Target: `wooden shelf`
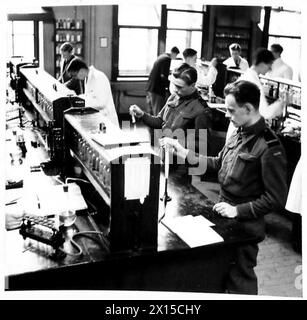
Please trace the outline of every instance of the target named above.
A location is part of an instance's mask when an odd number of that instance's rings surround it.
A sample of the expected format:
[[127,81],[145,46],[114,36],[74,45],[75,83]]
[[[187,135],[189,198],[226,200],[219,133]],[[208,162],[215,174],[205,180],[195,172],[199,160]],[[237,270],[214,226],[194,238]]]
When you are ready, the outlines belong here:
[[[81,20],[82,28],[58,28],[56,24],[57,19],[54,22],[54,35],[53,39],[54,43],[54,58],[55,56],[54,65],[54,74],[55,78],[59,78],[59,73],[60,67],[58,66],[60,58],[61,55],[59,51],[59,47],[65,42],[69,42],[75,47],[75,51],[79,50],[77,51],[79,52],[75,52],[75,55],[82,58],[84,57],[83,51],[84,49],[84,35],[83,37],[85,25],[84,20]],[[68,34],[70,39],[70,35],[74,36],[75,39],[79,38],[78,33],[81,38],[81,42],[80,40],[74,40],[68,39],[70,40],[63,39],[63,34]]]
[[[251,41],[252,41],[251,37],[253,24],[250,21],[250,27],[220,25],[217,23],[217,19],[215,19],[215,24],[213,43],[213,49],[212,56],[218,56],[222,59],[229,57],[229,45],[232,43],[237,43],[241,46],[241,50],[244,51],[244,57],[249,61],[251,54]],[[222,43],[223,43],[225,47],[221,48],[217,46]],[[225,53],[228,52],[228,54]]]
[[83,32],[83,29],[70,29],[64,28],[66,29],[62,28],[57,28],[54,30],[59,31],[68,31],[79,32]]

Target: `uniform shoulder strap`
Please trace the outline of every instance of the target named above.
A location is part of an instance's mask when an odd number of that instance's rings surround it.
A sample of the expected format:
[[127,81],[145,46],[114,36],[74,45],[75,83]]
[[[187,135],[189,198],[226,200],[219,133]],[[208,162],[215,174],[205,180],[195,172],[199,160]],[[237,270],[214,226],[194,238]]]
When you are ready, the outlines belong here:
[[272,146],[280,145],[280,142],[278,138],[274,132],[269,128],[265,128],[263,135],[264,138],[269,148],[274,147]]

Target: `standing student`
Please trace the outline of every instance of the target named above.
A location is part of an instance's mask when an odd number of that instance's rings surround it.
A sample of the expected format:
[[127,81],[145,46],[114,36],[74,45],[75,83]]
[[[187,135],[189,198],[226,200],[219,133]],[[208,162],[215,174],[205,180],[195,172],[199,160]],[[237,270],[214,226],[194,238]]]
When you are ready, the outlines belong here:
[[86,63],[82,60],[78,58],[74,58],[70,63],[67,70],[75,79],[80,80],[84,80],[85,84],[84,93],[85,103],[87,107],[93,107],[99,110],[105,116],[111,120],[115,125],[119,126],[118,118],[113,100],[110,83],[107,77],[103,72],[98,70],[93,66],[88,67]]
[[[251,82],[257,85],[260,90],[260,104],[259,109],[260,113],[265,119],[270,120],[281,115],[282,115],[285,104],[285,102],[279,99],[274,102],[270,104],[267,101],[262,84],[259,77],[260,74],[264,75],[271,69],[274,59],[272,52],[264,48],[258,48],[255,53],[253,59],[253,63],[251,67],[238,79],[241,80],[246,80]],[[226,141],[230,136],[235,128],[231,122],[227,132]]]
[[168,76],[169,78],[171,60],[176,58],[179,53],[179,49],[177,47],[173,47],[169,53],[164,53],[158,57],[153,66],[149,76],[147,88],[147,101],[149,105],[151,114],[156,116],[160,111],[164,105],[168,97],[169,87],[169,83]]
[[175,150],[178,156],[185,158],[188,163],[202,163],[210,170],[218,171],[218,180],[220,184],[220,193],[218,202],[214,205],[213,210],[222,217],[236,219],[243,229],[256,238],[255,242],[251,243],[238,245],[235,252],[235,257],[230,266],[225,288],[227,293],[242,294],[258,294],[257,277],[253,269],[257,265],[258,243],[265,238],[265,224],[264,215],[274,211],[278,211],[284,208],[287,198],[287,185],[286,176],[287,168],[285,151],[276,135],[266,124],[265,120],[259,112],[260,96],[260,89],[254,84],[247,81],[238,81],[225,87],[225,104],[227,111],[226,115],[234,125],[236,129],[217,157],[208,157],[196,154],[192,151],[181,146],[177,140],[166,138],[161,139],[161,146],[169,146]]
[[73,53],[73,49],[74,49],[71,43],[67,42],[66,42],[62,44],[60,48],[61,57],[60,66],[60,76],[58,80],[62,83],[66,83],[68,81],[72,78],[67,71],[67,68],[69,64],[75,57],[75,56]]
[[183,52],[184,62],[193,67],[197,70],[197,83],[196,85],[201,87],[206,86],[210,86],[214,84],[216,80],[218,72],[216,68],[217,64],[217,59],[213,58],[210,63],[207,74],[205,74],[203,67],[197,64],[197,51],[191,48],[186,48]]
[[234,43],[229,46],[230,57],[223,62],[224,66],[225,64],[227,68],[232,68],[239,69],[243,71],[246,71],[249,67],[247,60],[241,57],[241,47],[238,43]]
[[293,76],[293,72],[292,68],[281,59],[281,55],[283,51],[283,47],[281,45],[277,44],[273,44],[272,46],[271,44],[270,50],[272,53],[275,59],[272,65],[272,69],[266,74],[271,77],[276,77],[288,79],[292,80]]

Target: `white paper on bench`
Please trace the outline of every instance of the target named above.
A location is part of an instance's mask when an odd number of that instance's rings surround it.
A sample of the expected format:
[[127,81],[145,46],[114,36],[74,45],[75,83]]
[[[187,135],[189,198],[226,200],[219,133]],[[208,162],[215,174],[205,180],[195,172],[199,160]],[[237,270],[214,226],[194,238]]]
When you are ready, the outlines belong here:
[[182,217],[165,219],[163,222],[166,226],[180,237],[185,243],[191,247],[201,246],[224,241],[222,237],[215,231],[210,227],[215,225],[214,224],[202,216],[198,216],[194,217],[191,215],[189,215]]

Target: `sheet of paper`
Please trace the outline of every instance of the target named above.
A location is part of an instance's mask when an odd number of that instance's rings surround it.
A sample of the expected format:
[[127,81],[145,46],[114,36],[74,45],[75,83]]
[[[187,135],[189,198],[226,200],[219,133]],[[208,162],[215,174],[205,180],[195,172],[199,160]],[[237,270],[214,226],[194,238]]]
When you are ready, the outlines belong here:
[[68,198],[65,192],[63,190],[63,185],[56,185],[45,187],[40,189],[32,190],[27,190],[24,195],[22,201],[24,205],[24,210],[26,214],[47,215],[54,214],[58,214],[62,212],[67,210],[67,200],[69,209],[75,211],[80,210],[87,209],[87,205],[84,199],[79,186],[75,183],[68,183]]
[[224,241],[222,237],[215,231],[210,227],[215,225],[214,224],[202,216],[198,216],[194,217],[189,215],[182,217],[169,219],[165,219],[163,222],[166,226],[180,237],[185,243],[191,247],[201,246]]
[[145,198],[149,194],[150,176],[150,159],[146,157],[139,157],[137,158],[129,158],[124,162],[125,170],[124,181],[125,187],[124,194],[126,199],[129,200],[140,199],[141,203],[143,203]]

